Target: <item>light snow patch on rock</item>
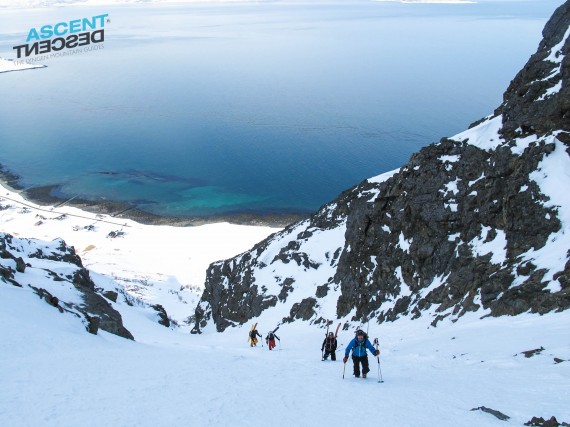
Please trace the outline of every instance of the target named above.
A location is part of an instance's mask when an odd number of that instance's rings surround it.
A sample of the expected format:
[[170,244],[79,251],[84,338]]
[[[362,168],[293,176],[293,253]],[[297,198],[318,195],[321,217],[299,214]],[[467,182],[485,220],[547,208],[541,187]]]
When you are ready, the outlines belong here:
[[458,204],[456,203],[445,203],[444,206],[450,210],[452,212],[457,212],[458,210]]
[[474,127],[458,134],[450,138],[450,139],[461,142],[468,139],[468,143],[486,151],[494,150],[503,143],[505,142],[499,134],[499,132],[502,127],[502,114],[481,123]]
[[403,297],[412,295],[412,291],[411,290],[405,281],[402,274],[401,266],[399,266],[395,269],[394,274],[399,282],[400,284],[400,290],[399,297]]
[[409,254],[409,251],[412,240],[406,239],[405,238],[402,232],[400,232],[399,236],[399,240],[398,245],[403,251]]
[[523,138],[517,138],[515,141],[515,145],[511,148],[511,152],[514,154],[521,156],[524,152],[530,145],[530,144],[538,142],[537,141],[537,136],[535,135],[530,135],[530,136]]
[[555,273],[564,270],[567,259],[567,254],[570,249],[570,194],[567,189],[570,188],[570,159],[565,146],[554,136],[548,136],[545,142],[555,144],[555,150],[543,158],[535,172],[531,173],[529,177],[538,184],[541,192],[550,199],[542,204],[548,208],[556,209],[558,218],[561,224],[561,229],[550,235],[545,246],[537,250],[529,251],[522,256],[522,260],[530,260],[539,267],[547,270],[543,280],[550,281],[549,289],[554,292],[560,291],[560,284],[552,280]]
[[507,256],[506,251],[507,241],[505,231],[498,229],[495,230],[497,234],[493,240],[487,241],[488,235],[492,228],[487,226],[482,226],[482,231],[481,236],[474,239],[469,243],[474,254],[475,255],[480,257],[488,254],[492,254],[490,262],[494,264],[501,264],[505,261]]
[[460,160],[460,156],[458,155],[444,155],[439,157],[439,160],[443,163],[449,162],[450,163],[455,163],[459,161]]
[[469,181],[468,184],[469,188],[470,187],[479,181],[486,178],[484,174],[482,173],[480,177],[473,181]]
[[453,181],[449,182],[445,185],[445,189],[443,192],[444,195],[450,192],[451,192],[453,196],[456,196],[459,192],[458,185],[461,179],[457,178]]
[[[556,78],[560,79],[561,72],[562,62],[565,56],[562,54],[562,50],[567,40],[570,35],[570,27],[569,27],[559,43],[552,48],[548,57],[543,61],[548,61],[558,65],[552,72],[552,73],[540,81],[547,81]],[[545,93],[540,96],[537,100],[541,101],[559,92],[562,86],[562,80],[559,80],[555,85],[547,89]]]
[[384,173],[368,179],[367,181],[370,183],[374,183],[378,184],[382,183],[386,181],[399,172],[400,169],[395,169],[395,170]]
[[546,92],[537,99],[538,101],[542,101],[553,95],[557,94],[560,90],[562,87],[562,82],[561,80],[553,86],[547,89]]

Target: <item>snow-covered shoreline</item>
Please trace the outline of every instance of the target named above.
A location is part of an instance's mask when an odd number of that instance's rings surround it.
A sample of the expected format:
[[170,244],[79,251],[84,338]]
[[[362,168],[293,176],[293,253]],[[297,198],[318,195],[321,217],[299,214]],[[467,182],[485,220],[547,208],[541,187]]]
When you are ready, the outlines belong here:
[[[19,237],[34,238],[49,241],[60,237],[76,249],[86,268],[95,273],[114,278],[127,287],[129,283],[137,283],[137,297],[150,303],[163,305],[174,320],[181,321],[191,315],[202,290],[207,267],[211,262],[235,256],[279,229],[265,226],[248,226],[225,223],[216,223],[190,227],[179,227],[163,225],[144,225],[132,220],[91,213],[69,206],[41,206],[24,198],[16,191],[10,190],[0,183],[0,231]],[[110,233],[121,231],[124,235],[113,238],[109,237]],[[179,304],[179,292],[185,301],[184,307]],[[147,287],[141,287],[140,283],[147,283]]]

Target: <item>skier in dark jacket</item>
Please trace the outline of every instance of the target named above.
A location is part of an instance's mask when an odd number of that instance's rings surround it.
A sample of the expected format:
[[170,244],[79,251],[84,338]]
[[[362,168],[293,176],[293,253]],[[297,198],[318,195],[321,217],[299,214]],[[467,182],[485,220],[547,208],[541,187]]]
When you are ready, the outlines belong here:
[[322,353],[324,349],[324,355],[322,360],[326,360],[330,354],[332,361],[336,361],[336,356],[337,340],[333,332],[329,332],[328,336],[326,336],[324,340],[321,349]]
[[268,345],[269,350],[271,350],[276,347],[275,340],[276,339],[280,341],[280,338],[273,332],[269,332],[266,337],[266,342]]
[[350,342],[345,351],[345,357],[342,359],[345,364],[352,349],[352,357],[354,365],[354,376],[358,378],[360,375],[360,364],[362,364],[362,377],[366,378],[367,373],[370,371],[366,349],[368,348],[375,357],[380,353],[374,348],[364,331],[358,330],[356,333],[356,337]]

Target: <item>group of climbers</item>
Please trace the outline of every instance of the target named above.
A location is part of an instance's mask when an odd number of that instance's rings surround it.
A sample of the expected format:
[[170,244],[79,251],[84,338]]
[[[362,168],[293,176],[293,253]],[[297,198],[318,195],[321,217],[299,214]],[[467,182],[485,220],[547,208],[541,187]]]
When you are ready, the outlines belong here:
[[[343,363],[347,363],[350,354],[352,351],[353,373],[356,378],[360,377],[365,378],[370,370],[368,358],[367,349],[375,356],[379,356],[379,349],[374,347],[366,334],[362,329],[358,329],[355,334],[355,338],[351,340],[345,349],[345,355],[343,359]],[[336,361],[337,337],[339,328],[337,327],[336,333],[331,332],[327,332],[321,347],[322,357],[323,361],[327,360],[330,355],[331,361]],[[258,342],[258,338],[262,337],[256,329],[257,323],[253,325],[249,334],[249,342],[252,347],[256,346]],[[278,328],[268,333],[265,339],[270,351],[275,347],[275,339],[281,340],[275,333]],[[379,342],[375,340],[376,346]]]
[[[257,337],[262,338],[262,335],[258,333],[257,327],[257,323],[252,326],[249,334],[248,341],[250,342],[250,346],[253,347],[257,346],[258,341]],[[276,347],[276,339],[280,341],[280,339],[275,333],[279,327],[274,330],[269,332],[268,333],[265,339],[266,343],[268,345],[269,351]]]
[[[368,349],[375,356],[379,356],[379,350],[375,348],[369,340],[367,335],[363,330],[359,329],[355,333],[355,338],[351,340],[345,350],[345,355],[342,361],[346,364],[351,351],[352,351],[353,371],[355,377],[359,378],[362,372],[362,377],[366,378],[368,372],[370,371],[368,357],[366,349]],[[337,335],[330,331],[326,336],[321,347],[321,352],[324,351],[322,360],[326,360],[330,354],[332,361],[336,361]],[[360,369],[362,364],[362,370]]]

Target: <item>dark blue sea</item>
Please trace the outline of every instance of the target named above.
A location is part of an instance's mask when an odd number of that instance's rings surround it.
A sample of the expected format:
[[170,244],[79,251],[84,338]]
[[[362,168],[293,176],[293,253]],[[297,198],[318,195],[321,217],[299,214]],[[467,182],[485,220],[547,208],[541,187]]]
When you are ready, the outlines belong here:
[[0,57],[13,58],[12,46],[23,41],[30,27],[108,13],[103,49],[44,61],[48,68],[0,74],[0,164],[20,177],[21,187],[55,185],[53,196],[128,202],[145,211],[166,216],[206,216],[235,213],[310,212],[362,180],[399,167],[419,148],[464,130],[472,122],[491,113],[501,102],[504,89],[538,46],[544,24],[561,1],[535,1],[488,1],[472,4],[405,4],[389,2],[283,3],[100,6],[25,10],[0,10]]

